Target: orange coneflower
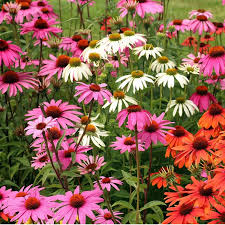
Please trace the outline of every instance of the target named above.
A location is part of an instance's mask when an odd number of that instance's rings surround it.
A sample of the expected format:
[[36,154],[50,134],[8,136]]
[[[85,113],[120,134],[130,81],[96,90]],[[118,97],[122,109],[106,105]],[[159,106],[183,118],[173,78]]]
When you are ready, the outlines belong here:
[[214,128],[218,127],[220,125],[225,126],[225,108],[224,108],[220,105],[216,103],[213,103],[209,108],[202,116],[199,121],[199,126],[202,127],[207,128],[207,129],[211,127],[212,126]]
[[216,139],[212,140],[212,146],[215,150],[216,159],[216,163],[219,164],[221,162],[225,163],[225,150],[224,152],[225,146],[225,132],[221,132],[221,133]]
[[190,139],[184,139],[184,145],[175,147],[174,146],[173,150],[176,150],[181,152],[177,154],[175,158],[174,164],[177,165],[178,165],[179,168],[183,167],[185,165],[189,169],[194,162],[196,166],[199,165],[201,159],[207,161],[210,156],[209,152],[210,153],[214,153],[211,150],[211,144],[207,138],[203,136],[196,136],[198,137],[193,137]]
[[[168,131],[170,134],[167,134],[165,138],[168,145],[168,147],[166,151],[165,157],[169,157],[170,155],[174,158],[176,154],[176,151],[172,149],[174,147],[183,145],[183,142],[184,138],[188,138],[189,139],[194,136],[193,135],[181,126],[175,126],[175,130],[170,130]],[[171,133],[173,135],[170,135]]]
[[168,211],[173,211],[168,213],[167,214],[168,218],[163,221],[162,224],[170,224],[168,223],[175,224],[197,224],[196,217],[199,217],[204,215],[204,211],[203,210],[199,208],[195,208],[193,203],[184,203],[186,204],[181,204],[177,206],[173,207],[167,208]]
[[209,128],[204,128],[204,127],[199,130],[195,135],[196,136],[203,136],[207,138],[208,139],[212,138],[211,137],[215,138],[218,137],[219,133],[220,133],[221,129],[219,126],[215,128],[214,128],[210,126]]

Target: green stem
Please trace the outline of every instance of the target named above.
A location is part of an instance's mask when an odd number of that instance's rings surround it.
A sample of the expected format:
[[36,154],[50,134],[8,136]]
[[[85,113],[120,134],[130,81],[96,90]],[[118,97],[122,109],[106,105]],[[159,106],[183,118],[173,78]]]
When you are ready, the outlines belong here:
[[162,102],[163,88],[161,84],[160,87],[160,106],[159,107],[161,111],[162,106]]
[[171,102],[173,93],[173,88],[170,88],[170,97],[169,101]]
[[[62,13],[61,0],[58,0],[59,7],[59,11],[60,25],[62,30],[63,30],[62,25]],[[62,31],[61,36],[63,36],[63,32]]]
[[153,108],[153,106],[154,95],[153,90],[154,92],[153,88],[153,84],[151,84],[150,89],[151,98],[150,107],[151,112]]
[[[73,12],[73,4],[71,1],[70,6],[70,18],[72,18]],[[71,36],[71,33],[73,20],[70,20],[70,25],[69,32],[69,36]]]

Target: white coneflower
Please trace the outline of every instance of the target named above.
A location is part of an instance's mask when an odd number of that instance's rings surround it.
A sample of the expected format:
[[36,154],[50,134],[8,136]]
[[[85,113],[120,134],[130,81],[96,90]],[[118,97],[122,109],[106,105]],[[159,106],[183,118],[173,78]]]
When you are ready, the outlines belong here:
[[123,43],[125,44],[123,45],[131,49],[135,46],[136,43],[142,42],[144,44],[146,43],[146,39],[144,34],[136,33],[134,31],[128,30],[126,32],[125,30],[123,34],[121,34]]
[[83,79],[84,76],[87,79],[89,79],[89,76],[92,76],[92,74],[88,66],[82,62],[81,62],[80,58],[74,57],[72,58],[70,58],[69,63],[64,69],[62,75],[63,79],[64,77],[65,83],[66,81],[67,83],[69,76],[72,83],[74,80],[78,81]]
[[151,44],[145,44],[145,45],[138,47],[134,48],[134,53],[135,55],[139,55],[138,59],[139,58],[142,58],[140,57],[145,56],[147,60],[148,60],[151,55],[154,58],[161,57],[161,53],[163,50],[163,49],[159,47],[155,47]]
[[110,103],[107,101],[105,105],[102,107],[105,108],[109,106],[110,106],[109,111],[110,112],[114,112],[117,108],[119,113],[122,109],[124,104],[126,108],[130,105],[127,103],[131,103],[133,105],[137,105],[137,101],[133,98],[126,95],[125,94],[123,91],[116,91],[112,94],[114,95],[111,98],[111,103]]
[[136,71],[131,72],[131,74],[123,76],[116,80],[116,82],[124,81],[119,85],[119,89],[124,89],[126,86],[126,91],[127,93],[130,89],[132,85],[133,87],[133,91],[134,95],[137,89],[137,91],[142,90],[145,88],[147,88],[147,83],[151,83],[154,84],[154,81],[152,80],[156,79],[152,76],[147,74],[140,70],[136,70]]
[[151,64],[151,70],[157,72],[157,73],[166,71],[167,69],[175,67],[175,63],[168,59],[168,57],[164,56],[162,56],[160,57]]
[[178,111],[179,116],[181,117],[183,114],[183,110],[188,118],[189,117],[195,113],[195,111],[199,111],[198,107],[190,100],[187,100],[183,97],[179,97],[175,99],[177,100],[173,100],[168,103],[167,107],[165,112],[168,112],[168,110],[174,107],[173,114],[174,117]]
[[157,78],[155,82],[156,82],[159,87],[162,84],[164,88],[167,85],[168,88],[173,88],[175,84],[175,78],[183,89],[185,84],[186,86],[189,82],[188,78],[187,78],[183,75],[179,74],[175,68],[169,68],[171,69],[167,69],[166,72],[160,73],[159,72],[156,76]]
[[199,70],[200,72],[199,66],[198,66],[194,64],[195,65],[185,64],[181,64],[178,69],[182,71],[187,74],[192,74],[199,75]]

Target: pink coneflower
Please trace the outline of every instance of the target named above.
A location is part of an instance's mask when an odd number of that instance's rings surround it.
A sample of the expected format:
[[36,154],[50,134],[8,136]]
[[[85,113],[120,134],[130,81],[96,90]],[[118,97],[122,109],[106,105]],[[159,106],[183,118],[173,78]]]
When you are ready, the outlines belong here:
[[[125,151],[132,152],[136,149],[136,145],[135,138],[133,137],[129,137],[131,136],[125,137],[127,136],[122,135],[122,137],[116,137],[116,141],[111,144],[110,147],[111,147],[115,150],[120,150],[120,152],[121,154],[125,152]],[[138,142],[138,150],[141,151],[145,151],[145,149],[143,147],[143,143],[142,145],[140,140],[138,140],[139,144]]]
[[59,28],[52,26],[58,23],[53,19],[47,20],[49,19],[44,19],[41,17],[39,17],[29,22],[22,24],[21,33],[22,35],[31,32],[33,32],[33,36],[31,37],[38,39],[48,39],[51,37],[51,33],[54,34],[62,32],[63,31]]
[[127,127],[131,130],[135,130],[135,126],[137,129],[137,131],[141,131],[146,124],[149,125],[150,125],[150,120],[151,114],[147,110],[143,110],[141,106],[139,105],[133,105],[129,106],[125,109],[121,110],[118,114],[116,120],[120,121],[119,122],[119,126],[120,128],[125,121],[127,117],[128,119],[128,123]]
[[222,4],[225,5],[225,0],[222,0]]
[[11,189],[7,190],[5,186],[2,186],[0,189],[0,210],[4,204],[9,196],[10,196],[11,192]]
[[[24,52],[23,56],[21,56],[21,58],[16,60],[14,66],[16,68],[18,68],[19,67],[22,71],[26,66],[35,65],[33,62],[33,60],[32,60],[27,56],[27,52]],[[38,64],[36,65],[39,65],[39,61]]]
[[104,83],[98,85],[93,83],[89,85],[81,82],[78,82],[76,83],[81,85],[75,87],[75,88],[77,91],[77,93],[73,96],[77,97],[76,96],[80,95],[79,99],[78,100],[79,103],[83,101],[84,99],[84,104],[88,104],[91,100],[99,101],[97,102],[102,106],[104,102],[104,98],[109,102],[111,103],[111,99],[112,95],[108,90],[103,87],[105,87],[108,85]]
[[[62,165],[62,169],[65,170],[70,164],[72,160],[72,153],[76,154],[75,155],[75,162],[81,163],[81,160],[86,160],[87,158],[88,157],[84,154],[83,153],[88,151],[92,149],[92,147],[83,146],[79,145],[75,153],[76,145],[76,143],[72,142],[68,140],[69,141],[63,142],[62,142],[60,150],[58,150],[58,153],[60,161]],[[55,155],[53,159],[55,160]]]
[[170,26],[174,26],[176,31],[186,32],[184,31],[188,30],[189,30],[189,29],[188,25],[190,21],[188,20],[186,20],[176,19],[172,21],[167,25]]
[[190,97],[190,100],[194,102],[198,107],[200,111],[201,112],[202,112],[208,109],[208,108],[211,104],[212,103],[216,103],[217,101],[215,97],[210,93],[208,92],[208,88],[205,86],[199,86],[196,88],[196,92]]
[[210,78],[204,81],[207,83],[210,84],[217,84],[215,83],[219,82],[219,76],[215,75],[214,75],[207,76]]
[[48,216],[53,217],[54,215],[51,209],[55,204],[56,203],[50,202],[55,198],[51,197],[51,198],[40,195],[39,191],[36,189],[29,195],[19,198],[14,199],[14,201],[9,202],[8,205],[8,210],[13,210],[11,211],[19,212],[10,220],[13,221],[18,220],[18,224],[22,223],[26,223],[30,217],[34,222],[38,222],[39,219],[43,221],[48,220]]
[[197,46],[197,41],[195,37],[189,36],[191,37],[187,37],[183,42],[182,44],[181,42],[181,45],[186,46],[192,47],[193,45],[193,47]]
[[68,65],[70,58],[69,56],[63,55],[58,56],[57,58],[51,54],[49,56],[51,60],[43,60],[43,64],[45,64],[41,69],[40,73],[38,74],[41,76],[47,76],[48,81],[50,79],[57,73],[58,75],[58,79],[60,79],[64,68]]
[[182,63],[189,64],[192,66],[195,65],[200,66],[199,63],[200,59],[204,58],[205,55],[200,53],[198,53],[197,58],[194,54],[190,54],[186,56],[189,58],[184,58],[182,59]]
[[174,123],[167,120],[163,120],[165,113],[163,113],[158,117],[154,114],[151,118],[151,119],[150,123],[149,123],[144,126],[144,130],[138,134],[138,138],[141,139],[142,142],[145,142],[145,148],[147,149],[153,141],[154,144],[157,144],[158,141],[162,143],[162,144],[166,144],[165,136],[165,132],[169,134],[169,132],[163,129],[175,129],[172,127],[166,126],[171,123]]
[[74,47],[73,52],[73,57],[80,57],[82,53],[84,50],[85,49],[89,46],[89,41],[85,39],[81,39],[83,40],[79,40],[77,43],[77,45],[78,46]]
[[54,18],[54,19],[58,18],[57,14],[55,14],[52,8],[48,7],[44,7],[40,9],[41,13],[41,17],[44,19],[50,19]]
[[0,25],[2,23],[4,19],[8,16],[10,16],[9,12],[7,11],[5,7],[6,5],[7,4],[3,4],[0,12]]
[[[98,211],[99,215],[97,216],[95,221],[94,224],[114,224],[113,220],[112,219],[112,215],[108,209],[99,209]],[[121,219],[121,217],[117,216],[123,214],[117,211],[113,212],[113,214],[115,218],[117,223],[119,224]]]
[[12,19],[13,17],[11,16],[15,16],[21,8],[20,4],[11,2],[7,2],[7,3],[2,5],[2,11],[0,13],[0,25],[3,21],[4,20],[8,23],[12,23]]
[[[83,114],[75,110],[79,109],[81,108],[75,105],[68,105],[68,102],[62,102],[62,100],[55,101],[53,98],[50,102],[51,103],[45,102],[43,104],[44,106],[44,110],[47,117],[51,117],[55,119],[56,121],[62,128],[67,129],[68,126],[74,126],[74,122],[80,122],[80,118],[76,115],[81,115]],[[25,116],[28,117],[30,117],[25,120],[32,120],[37,119],[40,115],[44,116],[40,107],[29,111],[28,112]]]
[[200,9],[196,10],[191,10],[193,11],[189,12],[190,16],[189,18],[191,18],[195,16],[204,16],[208,18],[212,18],[213,17],[212,13],[203,9]]
[[74,224],[78,217],[80,224],[85,224],[86,222],[86,216],[87,216],[93,220],[97,219],[96,218],[93,212],[94,211],[98,211],[101,207],[97,204],[104,201],[104,199],[100,197],[102,195],[102,191],[97,189],[90,191],[85,191],[81,193],[80,194],[80,189],[78,185],[73,194],[71,191],[67,192],[66,192],[64,196],[57,196],[59,200],[63,202],[59,203],[58,202],[58,206],[59,210],[56,212],[54,217],[56,221],[58,221],[62,220],[62,223]]
[[202,35],[203,31],[211,33],[209,32],[215,32],[215,27],[212,22],[208,21],[208,18],[207,17],[203,15],[199,15],[198,17],[197,15],[197,18],[191,21],[190,20],[189,26],[190,30],[194,33],[196,33],[198,30],[199,35]]
[[92,156],[88,156],[84,161],[83,159],[81,163],[79,163],[78,169],[80,172],[80,174],[84,174],[91,173],[94,175],[96,171],[100,169],[102,166],[106,164],[106,162],[104,162],[104,156],[100,157],[97,155],[96,157]]
[[[119,60],[117,56],[109,56],[108,59],[109,59],[109,63],[110,63],[112,64],[114,68],[119,68]],[[121,64],[125,66],[126,67],[127,67],[128,57],[122,54],[120,56],[120,60]]]
[[31,73],[27,72],[28,73],[20,72],[15,72],[10,70],[4,73],[0,76],[0,89],[3,95],[8,89],[9,91],[9,96],[16,96],[17,92],[17,88],[19,92],[23,92],[22,86],[28,89],[30,88],[34,88],[34,86],[38,86],[38,81],[32,77]]
[[62,37],[62,41],[59,46],[59,48],[63,48],[63,50],[69,52],[69,51],[74,52],[76,49],[77,45],[80,40],[82,40],[82,37],[79,35],[73,35],[71,38],[67,37]]
[[41,8],[48,7],[52,8],[52,6],[48,4],[50,3],[46,0],[36,0],[38,1],[33,1],[31,2],[31,6],[37,7]]
[[22,53],[22,51],[20,47],[16,45],[10,43],[13,41],[6,41],[2,39],[0,39],[0,67],[4,62],[5,66],[9,67],[17,60],[15,59],[19,59],[20,57],[19,53]]
[[210,48],[209,53],[209,54],[202,58],[199,62],[200,64],[201,62],[200,70],[204,75],[208,75],[209,76],[212,74],[213,70],[215,71],[216,75],[225,74],[225,50],[223,46],[217,46]]
[[81,6],[82,5],[89,3],[87,4],[91,6],[95,3],[95,1],[91,0],[78,0],[78,2]]
[[[118,191],[119,191],[119,187],[118,189],[117,185],[121,185],[124,183],[120,181],[121,180],[116,179],[113,177],[108,177],[100,176],[100,178],[99,182],[103,190],[106,189],[108,191],[110,191],[112,186],[114,188]],[[94,188],[97,188],[95,189],[99,188],[99,187],[96,181],[94,183]]]
[[48,163],[50,162],[50,160],[47,154],[47,152],[42,152],[40,153],[36,153],[38,154],[34,157],[32,157],[33,159],[33,161],[31,161],[32,165],[31,163],[31,167],[34,167],[35,171],[37,169],[39,169],[43,167]]

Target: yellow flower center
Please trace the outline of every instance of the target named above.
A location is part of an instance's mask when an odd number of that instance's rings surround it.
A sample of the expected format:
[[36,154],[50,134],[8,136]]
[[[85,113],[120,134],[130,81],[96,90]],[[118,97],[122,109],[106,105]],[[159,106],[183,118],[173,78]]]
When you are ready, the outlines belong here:
[[140,70],[135,70],[137,71],[132,71],[131,73],[132,77],[137,78],[139,78],[143,76],[144,74],[144,72]]
[[135,32],[130,30],[128,30],[124,32],[124,35],[127,36],[131,36],[135,35]]
[[77,67],[81,65],[81,61],[80,58],[76,57],[72,57],[74,58],[70,58],[69,63],[71,67]]
[[96,131],[96,127],[94,125],[90,124],[88,124],[86,130],[88,132],[90,132],[95,133]]
[[165,64],[168,63],[169,60],[168,57],[164,56],[162,56],[158,58],[158,62],[161,64]]
[[101,60],[100,59],[100,54],[96,53],[90,53],[89,55],[89,59],[94,62]]
[[122,91],[115,91],[113,94],[114,98],[119,99],[124,99],[125,95],[126,94]]
[[92,40],[89,44],[90,49],[91,48],[95,48],[98,41],[99,40]]
[[173,68],[168,69],[166,71],[167,75],[176,75],[177,73],[177,69]]
[[185,98],[183,97],[177,97],[176,100],[177,103],[181,103],[181,104],[185,102]]
[[109,35],[109,40],[112,41],[117,41],[121,40],[121,35],[118,33],[114,33]]
[[192,67],[187,67],[187,71],[190,72],[194,72],[194,68]]
[[148,44],[144,45],[144,50],[151,50],[155,47],[151,44]]

